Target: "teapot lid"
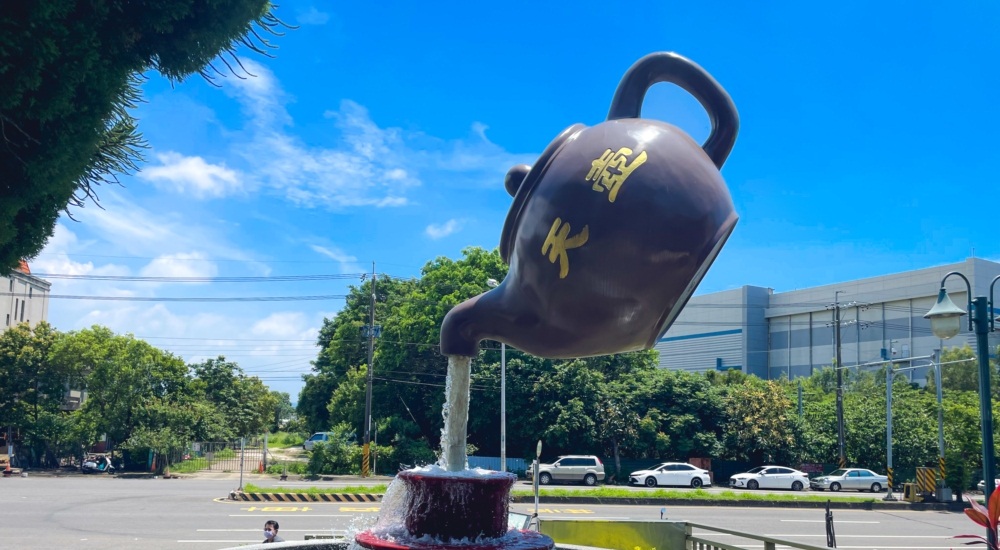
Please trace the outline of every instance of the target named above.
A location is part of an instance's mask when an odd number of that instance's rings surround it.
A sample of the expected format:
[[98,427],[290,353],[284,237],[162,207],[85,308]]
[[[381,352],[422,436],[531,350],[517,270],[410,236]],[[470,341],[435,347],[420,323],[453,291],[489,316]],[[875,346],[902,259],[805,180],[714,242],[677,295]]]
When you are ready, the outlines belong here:
[[574,124],[558,135],[545,149],[519,186],[515,195],[503,227],[500,243],[500,255],[509,266],[515,240],[515,233],[522,210],[537,184],[546,171],[552,158],[567,144],[576,138],[586,126],[582,124]]

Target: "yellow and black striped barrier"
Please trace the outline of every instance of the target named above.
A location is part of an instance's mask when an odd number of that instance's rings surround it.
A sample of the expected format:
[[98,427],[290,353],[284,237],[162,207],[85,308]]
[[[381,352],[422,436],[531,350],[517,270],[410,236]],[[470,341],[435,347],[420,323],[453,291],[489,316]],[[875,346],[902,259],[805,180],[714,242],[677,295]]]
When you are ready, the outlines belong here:
[[377,494],[325,493],[316,494],[302,493],[250,493],[234,492],[230,494],[230,499],[254,502],[318,502],[341,503],[380,502],[383,495]]
[[891,467],[887,469],[887,475],[888,491],[891,496],[894,486],[893,473],[893,469]]
[[363,448],[363,455],[362,462],[361,477],[369,477],[370,455],[370,448],[369,443],[364,443]]
[[943,457],[939,457],[939,479],[943,481],[946,477],[945,458]]
[[916,467],[917,489],[920,493],[926,494],[930,494],[934,493],[936,482],[935,470],[933,468],[921,467]]

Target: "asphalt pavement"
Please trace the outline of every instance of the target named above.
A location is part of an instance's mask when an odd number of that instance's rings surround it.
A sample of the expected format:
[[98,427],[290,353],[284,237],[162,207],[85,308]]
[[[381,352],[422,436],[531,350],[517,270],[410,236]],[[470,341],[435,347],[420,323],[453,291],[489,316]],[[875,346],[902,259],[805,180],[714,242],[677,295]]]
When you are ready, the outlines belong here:
[[[194,550],[224,548],[261,541],[263,523],[270,518],[279,521],[282,533],[288,540],[303,540],[307,534],[347,535],[371,525],[381,509],[380,503],[351,504],[331,503],[260,504],[231,501],[222,497],[239,484],[239,475],[194,476],[177,479],[130,479],[101,475],[50,475],[29,473],[29,478],[0,478],[0,501],[4,502],[2,548],[70,548],[111,550],[135,548]],[[541,503],[538,510],[543,522],[546,518],[631,519],[658,521],[662,511],[667,520],[689,521],[823,546],[824,512],[817,509],[725,507],[698,505],[630,505]],[[962,541],[951,538],[958,534],[977,533],[981,530],[960,512],[932,511],[917,512],[902,508],[891,511],[841,510],[834,511],[839,548],[937,550],[959,547]],[[357,485],[359,479],[347,477],[323,482],[332,486]],[[533,503],[513,503],[512,510],[531,514]],[[255,474],[243,478],[259,485],[274,482]],[[720,535],[720,542],[737,543],[731,535]]]

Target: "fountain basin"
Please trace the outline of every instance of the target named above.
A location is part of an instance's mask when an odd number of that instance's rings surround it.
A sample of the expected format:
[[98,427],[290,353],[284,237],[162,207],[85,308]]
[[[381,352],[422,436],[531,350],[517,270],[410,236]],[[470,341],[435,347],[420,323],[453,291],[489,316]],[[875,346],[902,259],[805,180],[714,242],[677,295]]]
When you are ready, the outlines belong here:
[[508,524],[510,490],[517,478],[514,474],[479,470],[465,470],[452,473],[437,467],[428,467],[400,472],[393,484],[401,484],[402,496],[397,505],[389,506],[384,502],[382,514],[391,515],[396,508],[401,511],[402,518],[379,517],[379,524],[374,529],[357,534],[354,541],[362,547],[372,550],[399,550],[415,548],[426,550],[550,550],[554,545],[552,538],[533,531],[511,530]]

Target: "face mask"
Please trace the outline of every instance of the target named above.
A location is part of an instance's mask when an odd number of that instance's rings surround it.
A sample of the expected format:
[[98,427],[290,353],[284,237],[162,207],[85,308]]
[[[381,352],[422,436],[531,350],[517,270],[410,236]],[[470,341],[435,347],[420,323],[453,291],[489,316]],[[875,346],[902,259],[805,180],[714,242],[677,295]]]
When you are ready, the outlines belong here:
[[270,538],[274,536],[275,535],[274,531],[269,530],[265,530],[264,533],[266,538]]

